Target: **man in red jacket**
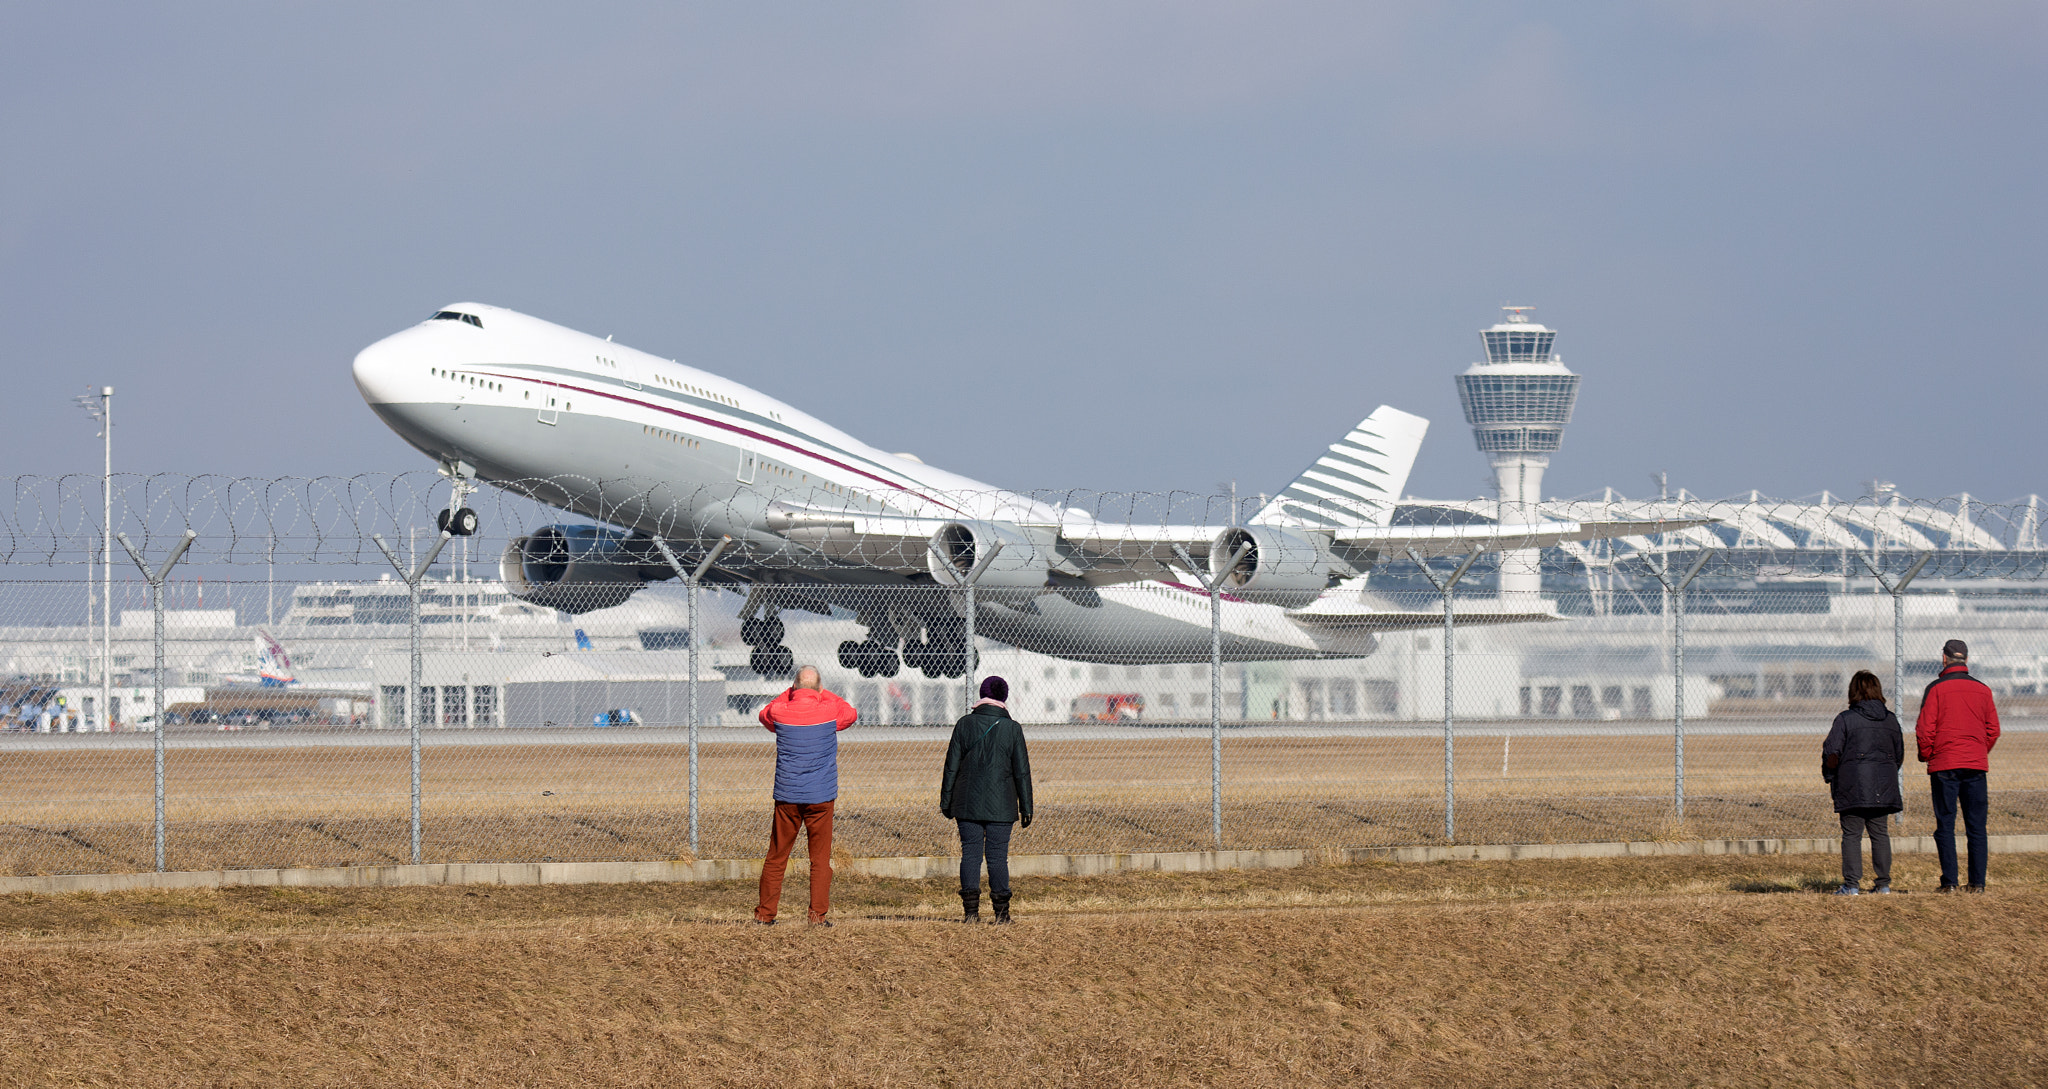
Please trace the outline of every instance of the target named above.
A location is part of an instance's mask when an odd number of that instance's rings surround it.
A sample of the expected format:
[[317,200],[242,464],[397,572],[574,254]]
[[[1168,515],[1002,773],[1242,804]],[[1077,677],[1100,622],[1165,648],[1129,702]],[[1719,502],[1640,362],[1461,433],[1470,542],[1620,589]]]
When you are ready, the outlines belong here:
[[776,766],[773,790],[774,810],[770,844],[761,875],[755,921],[770,926],[776,920],[787,863],[800,827],[807,833],[810,866],[810,924],[828,927],[834,802],[838,793],[837,734],[855,723],[858,712],[839,696],[823,689],[817,668],[806,665],[797,671],[794,685],[765,705],[757,716],[763,727],[776,734]]
[[1942,873],[1939,892],[1952,893],[1958,888],[1958,870],[1954,831],[1957,806],[1961,807],[1967,836],[1969,882],[1966,892],[1984,892],[1988,862],[1988,839],[1986,833],[1988,756],[2000,734],[2000,724],[1990,688],[1968,674],[1968,646],[1960,639],[1949,639],[1944,646],[1940,676],[1925,689],[1915,727],[1918,759],[1928,765],[1936,827],[1934,836]]

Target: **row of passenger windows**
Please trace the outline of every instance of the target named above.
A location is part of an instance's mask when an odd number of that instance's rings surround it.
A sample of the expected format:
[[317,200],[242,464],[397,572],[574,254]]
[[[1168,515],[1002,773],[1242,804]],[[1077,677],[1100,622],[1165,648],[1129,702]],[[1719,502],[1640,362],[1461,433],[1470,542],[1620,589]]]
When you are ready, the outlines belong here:
[[463,383],[472,387],[497,392],[503,392],[503,384],[473,376],[437,368],[430,368],[430,372],[438,377]]
[[672,389],[713,400],[726,405],[737,407],[737,403],[732,399],[695,386],[691,385],[663,376],[657,375],[654,379],[656,383]]
[[649,426],[643,426],[644,433],[682,445],[692,449],[701,448],[701,441],[668,430]]

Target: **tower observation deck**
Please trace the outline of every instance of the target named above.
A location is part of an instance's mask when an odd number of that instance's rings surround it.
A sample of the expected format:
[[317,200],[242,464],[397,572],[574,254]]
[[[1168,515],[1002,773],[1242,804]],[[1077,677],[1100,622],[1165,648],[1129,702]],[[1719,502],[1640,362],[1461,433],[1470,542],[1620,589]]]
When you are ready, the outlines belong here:
[[[1551,350],[1557,333],[1528,318],[1531,307],[1505,307],[1508,319],[1481,332],[1486,360],[1472,365],[1456,379],[1464,413],[1479,450],[1487,456],[1494,472],[1502,522],[1536,522],[1543,474],[1571,418],[1580,379]],[[1502,599],[1516,599],[1517,607],[1532,607],[1541,590],[1539,555],[1534,549],[1502,553],[1499,584]]]

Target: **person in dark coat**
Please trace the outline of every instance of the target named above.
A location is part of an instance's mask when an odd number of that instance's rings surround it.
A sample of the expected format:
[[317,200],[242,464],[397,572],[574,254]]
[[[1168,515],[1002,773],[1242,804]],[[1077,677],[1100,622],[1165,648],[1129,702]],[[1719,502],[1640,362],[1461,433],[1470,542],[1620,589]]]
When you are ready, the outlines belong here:
[[1895,714],[1886,706],[1880,681],[1869,671],[1857,671],[1849,682],[1848,708],[1836,716],[1822,747],[1822,776],[1831,786],[1834,806],[1840,820],[1843,882],[1837,895],[1859,895],[1862,874],[1861,839],[1868,832],[1874,881],[1872,893],[1890,894],[1891,846],[1887,824],[1889,816],[1904,809],[1899,777],[1904,757],[1903,729]]
[[964,923],[979,921],[980,872],[985,855],[996,924],[1010,924],[1011,889],[1008,866],[1008,848],[1013,824],[1020,820],[1026,829],[1033,821],[1032,783],[1027,748],[1021,727],[1007,712],[1008,685],[1002,677],[989,675],[980,685],[980,698],[956,724],[947,750],[939,801],[942,815],[957,822],[962,849],[960,873]]

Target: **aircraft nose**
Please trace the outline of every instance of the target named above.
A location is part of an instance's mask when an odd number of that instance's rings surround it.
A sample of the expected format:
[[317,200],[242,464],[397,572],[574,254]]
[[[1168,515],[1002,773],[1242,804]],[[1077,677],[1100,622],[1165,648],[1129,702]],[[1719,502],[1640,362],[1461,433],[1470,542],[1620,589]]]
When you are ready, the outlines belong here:
[[394,336],[386,338],[360,351],[354,359],[353,378],[364,400],[371,404],[392,403],[402,400],[401,390],[412,363],[410,355]]

